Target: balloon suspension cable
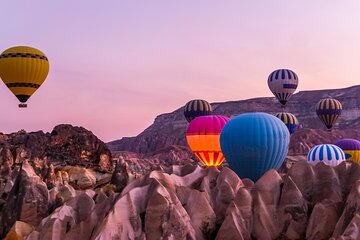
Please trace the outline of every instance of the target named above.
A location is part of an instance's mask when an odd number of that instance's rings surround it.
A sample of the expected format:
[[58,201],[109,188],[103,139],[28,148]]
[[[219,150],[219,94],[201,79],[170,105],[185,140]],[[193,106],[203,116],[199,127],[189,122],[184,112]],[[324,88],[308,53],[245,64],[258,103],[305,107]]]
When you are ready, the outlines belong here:
[[281,104],[281,108],[282,112],[286,112],[285,111],[286,106],[283,104]]
[[27,108],[27,104],[23,103],[21,103],[17,106],[20,108]]

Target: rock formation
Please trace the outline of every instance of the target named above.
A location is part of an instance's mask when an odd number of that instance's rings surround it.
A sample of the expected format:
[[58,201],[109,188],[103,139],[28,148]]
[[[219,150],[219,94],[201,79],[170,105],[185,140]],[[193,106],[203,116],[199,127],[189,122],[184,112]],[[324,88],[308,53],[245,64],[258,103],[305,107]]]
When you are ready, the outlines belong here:
[[[161,170],[155,170],[141,177],[132,179],[126,186],[115,176],[113,182],[122,192],[114,192],[108,185],[91,190],[74,190],[67,182],[58,184],[48,191],[46,185],[35,173],[30,164],[24,163],[9,194],[10,199],[14,197],[16,192],[23,197],[5,204],[2,217],[3,235],[5,239],[176,239],[340,239],[360,239],[360,223],[360,165],[347,161],[334,168],[325,165],[321,163],[313,167],[303,160],[294,158],[291,164],[285,164],[281,172],[270,170],[255,183],[248,179],[240,179],[231,169],[224,167],[220,170],[213,168],[207,169],[192,165],[182,166],[175,166],[167,173]],[[125,165],[119,165],[116,172],[127,171]]]
[[[110,182],[113,172],[113,165],[111,153],[105,144],[89,131],[81,127],[74,127],[70,125],[60,125],[55,127],[51,133],[45,133],[41,131],[28,133],[23,130],[13,134],[0,134],[0,235],[9,232],[24,231],[28,231],[30,226],[36,226],[55,208],[61,205],[76,194],[74,189],[90,189],[105,185]],[[55,194],[55,190],[61,192]]]

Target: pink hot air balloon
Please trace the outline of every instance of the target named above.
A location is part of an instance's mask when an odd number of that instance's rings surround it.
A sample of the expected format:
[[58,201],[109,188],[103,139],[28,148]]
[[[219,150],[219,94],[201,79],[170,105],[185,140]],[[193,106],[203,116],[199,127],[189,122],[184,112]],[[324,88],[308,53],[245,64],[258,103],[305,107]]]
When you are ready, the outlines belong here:
[[207,116],[202,116],[198,117],[191,121],[188,126],[186,136],[188,144],[193,152],[197,157],[204,165],[208,167],[213,166],[218,166],[224,161],[224,157],[221,150],[220,145],[220,135],[221,131],[224,126],[230,119],[224,116],[209,115]]

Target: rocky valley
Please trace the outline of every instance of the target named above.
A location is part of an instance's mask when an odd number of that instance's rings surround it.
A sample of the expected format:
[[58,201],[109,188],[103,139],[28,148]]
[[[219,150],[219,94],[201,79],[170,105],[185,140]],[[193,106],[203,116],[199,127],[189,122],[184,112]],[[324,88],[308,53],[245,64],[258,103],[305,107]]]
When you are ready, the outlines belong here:
[[[186,145],[185,136],[186,122],[182,115],[182,109],[158,116],[150,127],[136,137],[122,139],[106,144],[99,139],[89,130],[69,125],[57,125],[50,133],[21,131],[9,134],[0,134],[0,239],[7,239],[162,239],[360,239],[360,165],[347,160],[334,168],[321,163],[313,167],[307,163],[305,156],[311,147],[320,143],[330,143],[339,138],[360,138],[360,85],[346,89],[302,92],[295,94],[287,110],[297,115],[302,125],[301,129],[291,136],[288,158],[278,171],[270,170],[256,182],[246,179],[241,179],[225,164],[218,168],[203,168]],[[249,111],[264,111],[272,113],[279,111],[273,98],[259,98],[242,101],[212,104],[215,113],[230,116]],[[318,99],[329,95],[336,97],[343,103],[344,108],[342,117],[332,132],[326,131],[314,113],[314,106]]]

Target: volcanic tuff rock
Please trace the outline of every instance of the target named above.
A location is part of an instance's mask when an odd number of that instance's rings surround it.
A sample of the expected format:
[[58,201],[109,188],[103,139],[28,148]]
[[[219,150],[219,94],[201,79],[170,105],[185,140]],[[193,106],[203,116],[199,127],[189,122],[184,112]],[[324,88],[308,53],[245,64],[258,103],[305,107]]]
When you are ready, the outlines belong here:
[[27,133],[23,130],[16,133],[8,134],[0,134],[0,160],[1,170],[5,170],[7,165],[18,164],[25,160],[29,160],[38,174],[45,175],[50,164],[53,164],[54,167],[69,165],[79,165],[107,172],[111,172],[113,167],[111,161],[111,153],[104,143],[100,140],[91,132],[81,127],[77,127],[63,124],[55,127],[51,133],[45,133],[41,131]]
[[6,234],[13,224],[18,220],[25,222],[33,226],[37,226],[44,217],[48,216],[49,196],[48,190],[46,185],[35,172],[29,163],[25,161],[21,168],[20,172],[16,178],[13,186],[7,197],[6,202],[2,210],[2,215],[0,223],[2,235]]
[[[316,115],[315,106],[320,99],[327,97],[333,97],[342,102],[343,110],[342,114],[334,129],[350,129],[349,131],[341,132],[337,135],[345,135],[349,137],[354,135],[360,138],[360,85],[348,88],[330,90],[302,91],[294,95],[286,106],[286,110],[296,115],[303,129],[304,128],[312,134],[316,131],[315,135],[320,135],[324,140],[329,134],[324,133],[324,129],[323,125]],[[136,137],[125,137],[107,144],[112,151],[129,151],[139,153],[149,153],[160,150],[172,145],[187,146],[185,135],[187,123],[183,115],[183,109],[182,107],[173,112],[161,115],[155,118],[155,122]],[[247,112],[259,111],[274,114],[281,111],[279,103],[273,98],[256,98],[252,99],[212,104],[213,114],[229,116],[230,117]],[[304,147],[310,147],[314,145],[313,139],[304,139],[302,133],[295,133],[295,139],[300,138],[302,146],[299,150],[293,149],[289,152],[295,155],[304,153]],[[356,134],[347,135],[352,130],[356,130]],[[292,140],[292,146],[299,144],[294,140]]]
[[[81,127],[74,127],[70,125],[60,125],[55,127],[51,133],[45,133],[41,131],[28,133],[22,130],[16,133],[8,134],[0,134],[0,232],[9,230],[15,220],[25,220],[36,226],[43,217],[48,215],[48,206],[54,207],[68,199],[68,195],[55,197],[51,202],[48,202],[48,189],[57,189],[59,184],[73,187],[76,189],[84,189],[93,188],[105,185],[111,181],[113,166],[111,154],[105,144],[89,131]],[[13,229],[28,229],[20,221]]]
[[[30,164],[25,163],[10,194],[18,193],[25,197],[14,201],[5,206],[5,217],[2,224],[5,228],[3,238],[7,232],[6,240],[14,238],[34,240],[39,239],[247,239],[330,239],[360,239],[360,165],[347,161],[334,168],[325,165],[321,163],[314,167],[299,159],[294,158],[293,163],[284,168],[282,174],[272,169],[255,183],[248,179],[241,179],[230,169],[225,167],[220,170],[213,168],[206,169],[191,165],[185,166],[173,166],[169,173],[157,170],[132,181],[119,193],[115,193],[106,186],[95,190],[83,190],[75,191],[68,183],[60,184],[48,191],[46,185],[37,177]],[[27,196],[33,196],[32,201],[27,201]],[[16,215],[21,218],[8,217]]]
[[179,146],[170,146],[166,148],[149,154],[141,154],[123,151],[113,152],[113,157],[114,161],[119,162],[126,162],[131,172],[139,174],[144,174],[148,173],[153,170],[163,170],[167,172],[171,170],[173,165],[185,165],[190,163],[194,165],[198,165],[198,162],[193,154],[187,147]]

